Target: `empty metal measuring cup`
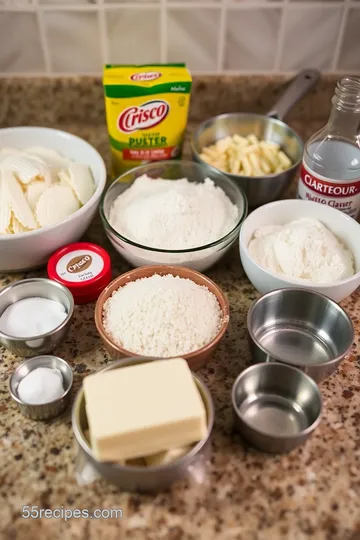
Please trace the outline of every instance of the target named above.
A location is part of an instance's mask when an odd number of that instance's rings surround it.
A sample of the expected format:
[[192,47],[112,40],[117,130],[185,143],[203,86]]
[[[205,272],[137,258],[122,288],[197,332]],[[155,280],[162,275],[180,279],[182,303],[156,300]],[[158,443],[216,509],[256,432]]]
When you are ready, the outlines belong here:
[[232,403],[236,428],[252,445],[264,451],[272,453],[280,453],[287,452],[305,442],[320,422],[322,403],[321,394],[315,382],[299,369],[279,363],[264,363],[249,367],[239,375],[233,386],[232,393]]

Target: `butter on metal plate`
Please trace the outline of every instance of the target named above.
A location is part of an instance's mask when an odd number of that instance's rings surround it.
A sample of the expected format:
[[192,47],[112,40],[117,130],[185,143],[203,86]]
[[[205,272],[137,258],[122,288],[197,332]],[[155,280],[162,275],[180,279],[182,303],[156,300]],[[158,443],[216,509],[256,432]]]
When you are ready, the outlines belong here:
[[196,443],[207,436],[207,423],[205,407],[190,370],[185,360],[177,357],[177,359],[155,361],[121,368],[89,376],[84,379],[84,388],[87,414],[93,451],[98,460],[115,462],[145,456],[166,450]]

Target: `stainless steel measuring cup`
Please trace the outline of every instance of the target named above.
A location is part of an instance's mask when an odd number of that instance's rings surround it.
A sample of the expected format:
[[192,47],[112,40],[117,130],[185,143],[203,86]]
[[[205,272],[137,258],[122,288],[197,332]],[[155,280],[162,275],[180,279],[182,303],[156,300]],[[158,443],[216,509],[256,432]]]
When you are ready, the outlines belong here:
[[263,115],[248,113],[231,113],[219,115],[211,118],[201,124],[192,136],[191,144],[193,160],[206,166],[211,169],[218,170],[201,159],[200,154],[204,148],[227,136],[237,134],[244,136],[255,134],[259,139],[277,143],[291,160],[293,164],[289,169],[280,173],[255,177],[251,177],[234,174],[224,173],[239,184],[246,194],[249,206],[253,208],[278,199],[284,190],[289,186],[295,175],[302,158],[303,150],[303,142],[294,130],[282,121],[290,109],[306,95],[316,84],[320,76],[320,72],[314,69],[304,69],[297,74],[278,101],[267,115]]

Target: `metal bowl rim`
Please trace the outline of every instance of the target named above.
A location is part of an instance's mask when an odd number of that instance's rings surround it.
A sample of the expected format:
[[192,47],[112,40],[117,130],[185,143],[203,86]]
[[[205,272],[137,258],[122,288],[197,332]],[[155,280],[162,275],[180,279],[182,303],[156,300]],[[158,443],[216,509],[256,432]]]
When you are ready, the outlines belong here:
[[[290,440],[308,435],[313,431],[314,431],[321,421],[323,405],[323,401],[321,393],[317,384],[312,378],[301,370],[293,366],[282,363],[277,363],[275,362],[269,363],[263,362],[265,363],[259,363],[248,367],[239,374],[233,384],[231,394],[233,411],[241,421],[251,430],[271,439]],[[280,434],[272,435],[255,427],[246,421],[240,413],[236,401],[235,396],[236,388],[243,377],[249,372],[253,370],[269,369],[269,367],[274,365],[281,366],[286,369],[298,372],[312,387],[319,400],[319,412],[313,423],[304,430],[292,436]]]
[[[82,430],[78,424],[76,415],[77,405],[84,397],[83,385],[80,387],[75,398],[72,409],[72,426],[75,437],[78,443],[87,456],[100,465],[111,467],[120,472],[130,472],[146,474],[146,471],[152,472],[160,472],[169,470],[175,465],[179,465],[184,464],[199,453],[209,440],[211,436],[213,428],[215,414],[213,401],[210,392],[201,377],[192,371],[190,372],[205,395],[209,409],[208,413],[207,424],[208,429],[206,437],[200,441],[186,454],[177,460],[169,464],[145,467],[121,465],[117,463],[107,462],[102,462],[97,460],[91,448],[87,443],[83,435]],[[133,360],[136,366],[136,362],[145,363],[160,359],[149,357],[127,357],[114,362],[95,373],[100,373],[121,367],[125,360]]]
[[[134,173],[140,172],[140,169],[144,169],[152,165],[177,165],[181,164],[191,166],[197,166],[204,170],[203,164],[197,164],[192,161],[186,160],[179,161],[175,160],[164,160],[166,161],[154,162],[136,167],[126,172],[115,179],[103,193],[100,200],[99,210],[104,228],[117,238],[124,242],[133,246],[149,252],[159,253],[174,254],[195,253],[213,247],[219,246],[228,240],[232,235],[240,230],[241,225],[246,218],[248,213],[248,201],[244,190],[238,185],[222,171],[214,168],[214,172],[223,176],[225,181],[231,183],[233,188],[238,191],[243,201],[243,212],[234,228],[221,238],[210,243],[198,247],[176,250],[171,250],[146,246],[138,243],[122,235],[113,228],[108,220],[104,210],[104,202],[107,194],[115,184],[119,183],[122,177],[128,174],[129,172]],[[134,181],[128,183],[127,189],[131,186]]]
[[[19,280],[12,283],[0,290],[0,296],[7,293],[11,289],[24,284],[31,283],[48,283],[50,286],[55,287],[63,291],[69,299],[69,304],[70,304],[67,316],[62,323],[55,328],[45,333],[33,336],[23,337],[18,337],[7,334],[0,331],[0,339],[10,339],[15,342],[23,343],[25,341],[31,341],[37,339],[49,337],[53,335],[58,331],[65,327],[70,321],[74,312],[74,299],[70,290],[62,284],[53,280],[46,278],[26,278],[28,279]],[[0,317],[4,312],[5,310],[0,313]],[[30,297],[24,297],[29,299]]]
[[[329,366],[336,363],[348,355],[351,350],[355,335],[354,326],[352,321],[346,311],[336,302],[322,293],[307,288],[297,287],[287,287],[275,289],[266,293],[259,298],[253,301],[247,313],[247,329],[251,338],[258,348],[276,361],[283,364],[298,368],[300,367],[315,368]],[[308,364],[304,364],[290,360],[274,356],[272,352],[263,346],[253,333],[252,322],[252,316],[255,309],[258,304],[265,299],[265,302],[268,297],[286,293],[285,291],[311,294],[320,297],[333,306],[348,322],[351,332],[351,339],[349,344],[345,350],[330,360],[324,362]]]
[[[73,371],[71,367],[67,361],[59,357],[50,354],[48,355],[42,355],[30,358],[24,361],[18,365],[11,375],[9,381],[9,391],[12,399],[18,403],[19,405],[23,405],[27,407],[46,407],[53,404],[56,404],[67,396],[71,390],[73,385]],[[68,387],[64,390],[63,394],[54,400],[45,403],[37,404],[32,404],[25,402],[17,395],[17,391],[14,387],[13,381],[16,373],[24,366],[30,366],[34,363],[39,359],[44,358],[49,358],[49,357],[54,359],[58,362],[64,365],[66,369],[69,374],[70,381]],[[43,366],[35,366],[28,371],[32,371],[38,367],[45,367]]]
[[[205,165],[211,169],[221,172],[231,177],[238,179],[244,179],[251,178],[251,181],[255,181],[258,179],[274,179],[280,176],[282,173],[293,172],[297,169],[301,162],[304,147],[304,143],[296,131],[283,121],[266,115],[254,113],[225,113],[210,118],[200,124],[196,130],[191,136],[190,143],[192,151],[201,164]],[[239,117],[243,118],[247,117],[262,118],[266,118],[269,122],[273,122],[283,127],[287,128],[298,141],[300,150],[300,157],[292,166],[279,173],[265,174],[260,177],[251,177],[238,174],[228,173],[209,164],[202,159],[198,150],[197,151],[196,143],[201,132],[210,125],[220,119],[226,119],[230,118]]]

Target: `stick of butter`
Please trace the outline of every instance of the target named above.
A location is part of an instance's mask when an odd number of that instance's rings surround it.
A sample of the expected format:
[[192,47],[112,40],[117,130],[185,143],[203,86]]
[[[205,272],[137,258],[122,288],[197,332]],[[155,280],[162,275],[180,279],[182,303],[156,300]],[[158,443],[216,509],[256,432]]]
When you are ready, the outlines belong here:
[[111,461],[116,462],[150,455],[170,449],[184,446],[198,442],[207,435],[207,421],[205,407],[190,370],[185,360],[178,358],[169,360],[159,360],[121,368],[88,376],[83,380],[87,414],[93,451],[99,461]]

